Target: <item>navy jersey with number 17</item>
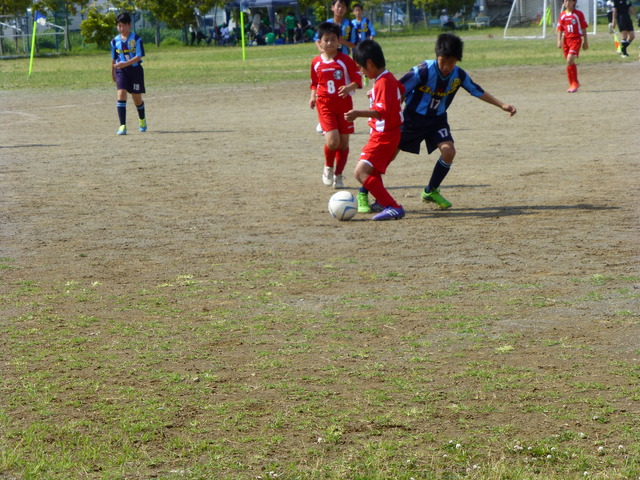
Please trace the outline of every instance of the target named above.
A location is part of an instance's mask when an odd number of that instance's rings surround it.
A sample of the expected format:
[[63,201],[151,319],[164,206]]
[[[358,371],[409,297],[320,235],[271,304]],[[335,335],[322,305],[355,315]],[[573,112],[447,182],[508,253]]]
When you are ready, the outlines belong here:
[[438,68],[436,60],[427,60],[414,67],[401,78],[400,82],[404,85],[406,90],[404,115],[405,121],[419,125],[429,118],[445,114],[460,87],[468,91],[472,96],[479,97],[483,95],[484,91],[480,86],[473,82],[467,73],[456,65],[448,76],[444,77]]

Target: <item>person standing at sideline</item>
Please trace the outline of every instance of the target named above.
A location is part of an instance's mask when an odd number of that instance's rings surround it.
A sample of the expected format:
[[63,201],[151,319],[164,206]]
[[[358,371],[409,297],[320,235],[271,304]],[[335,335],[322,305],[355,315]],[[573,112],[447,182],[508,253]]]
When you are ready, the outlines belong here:
[[621,56],[624,58],[629,56],[627,50],[628,46],[631,44],[635,37],[634,27],[633,25],[632,16],[635,17],[635,11],[631,4],[630,0],[613,0],[612,27],[615,31],[616,26],[618,27],[621,34],[620,44],[621,46]]
[[557,46],[563,50],[567,65],[566,70],[570,88],[566,91],[570,93],[575,93],[580,86],[578,79],[577,66],[575,62],[579,55],[580,47],[584,50],[588,50],[587,23],[583,13],[575,8],[576,4],[576,0],[564,0],[564,10],[560,16],[557,27],[558,37]]
[[147,129],[147,125],[144,102],[141,95],[145,93],[144,72],[142,66],[142,58],[145,54],[142,39],[139,35],[131,31],[131,17],[129,13],[123,12],[116,17],[116,27],[119,33],[111,42],[112,70],[112,78],[117,87],[117,111],[120,123],[117,135],[126,135],[127,131],[126,122],[126,112],[127,94],[130,93],[137,110],[139,119],[139,131],[144,133]]

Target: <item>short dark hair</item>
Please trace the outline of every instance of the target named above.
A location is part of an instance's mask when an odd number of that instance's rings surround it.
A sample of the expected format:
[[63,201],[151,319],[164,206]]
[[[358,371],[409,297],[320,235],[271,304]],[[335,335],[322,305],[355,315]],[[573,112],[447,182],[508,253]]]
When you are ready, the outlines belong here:
[[367,39],[357,44],[353,51],[353,58],[356,63],[361,66],[366,66],[366,62],[370,59],[377,68],[386,68],[386,63],[385,58],[381,47],[375,40]]
[[317,28],[318,39],[322,39],[323,35],[330,34],[335,34],[339,40],[342,36],[341,27],[333,22],[322,22]]
[[132,23],[131,16],[128,12],[122,12],[117,15],[116,20],[116,25],[120,23],[125,24],[130,24]]
[[340,2],[344,3],[347,9],[349,9],[349,1],[351,0],[332,0],[332,6],[339,2]]
[[452,57],[460,61],[462,60],[463,46],[463,42],[457,35],[450,33],[442,33],[437,38],[435,46],[435,53],[437,57]]
[[363,5],[360,3],[355,3],[352,7],[352,9],[356,9],[354,8],[359,7],[361,9],[363,9]]

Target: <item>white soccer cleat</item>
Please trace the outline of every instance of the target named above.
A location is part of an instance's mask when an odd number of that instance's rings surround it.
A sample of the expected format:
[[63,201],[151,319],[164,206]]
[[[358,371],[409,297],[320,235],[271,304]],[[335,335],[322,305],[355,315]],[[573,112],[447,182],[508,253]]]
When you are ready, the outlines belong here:
[[344,180],[345,176],[340,174],[335,174],[334,177],[333,188],[336,189],[343,189],[344,187]]
[[323,170],[322,180],[324,184],[328,186],[332,186],[334,181],[334,177],[333,168],[328,166],[325,166]]

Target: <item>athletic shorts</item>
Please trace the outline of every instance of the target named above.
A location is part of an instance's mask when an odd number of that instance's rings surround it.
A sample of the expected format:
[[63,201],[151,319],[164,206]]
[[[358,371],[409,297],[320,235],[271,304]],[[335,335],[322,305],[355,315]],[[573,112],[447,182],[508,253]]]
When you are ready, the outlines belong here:
[[389,132],[379,133],[373,133],[370,137],[368,142],[363,148],[359,160],[367,162],[375,169],[384,175],[388,166],[394,158],[401,138],[401,131],[398,129],[390,133]]
[[582,37],[576,37],[566,38],[565,36],[563,43],[563,51],[565,59],[569,54],[578,57],[582,43]]
[[[352,108],[342,109],[344,108],[337,109],[334,104],[332,109],[328,104],[318,100],[316,107],[318,114],[319,123],[321,124],[323,132],[328,132],[334,130],[338,130],[340,134],[354,134],[354,123],[346,120],[345,121],[344,114],[348,111]],[[336,113],[337,110],[341,113]]]
[[405,123],[401,126],[402,134],[399,146],[400,150],[411,153],[419,154],[422,141],[425,142],[429,154],[436,150],[439,144],[446,142],[454,142],[448,123],[446,112],[445,114],[436,116],[423,121],[419,127],[411,126],[405,116]]
[[115,71],[117,90],[125,90],[131,94],[141,94],[145,93],[144,72],[141,66],[135,67],[127,67],[123,69],[116,69]]
[[633,23],[631,19],[629,14],[627,13],[628,14],[618,15],[616,17],[617,25],[619,29],[620,32],[625,31],[634,31]]

